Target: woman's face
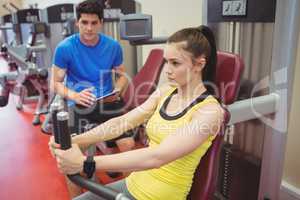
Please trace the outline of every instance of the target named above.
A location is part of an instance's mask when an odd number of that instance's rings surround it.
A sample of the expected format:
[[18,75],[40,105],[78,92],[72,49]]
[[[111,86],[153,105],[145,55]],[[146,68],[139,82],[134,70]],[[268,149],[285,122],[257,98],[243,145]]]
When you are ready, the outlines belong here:
[[181,87],[185,86],[196,78],[197,78],[198,81],[201,73],[201,67],[199,63],[197,61],[196,63],[192,61],[192,54],[182,49],[178,43],[172,43],[166,45],[164,56],[166,60],[165,72],[170,85],[177,87]]

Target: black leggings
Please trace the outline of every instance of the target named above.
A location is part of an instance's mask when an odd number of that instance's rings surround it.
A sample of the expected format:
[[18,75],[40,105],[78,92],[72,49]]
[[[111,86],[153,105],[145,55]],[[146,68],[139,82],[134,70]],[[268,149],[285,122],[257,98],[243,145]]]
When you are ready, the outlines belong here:
[[100,124],[112,118],[122,115],[124,112],[124,104],[123,100],[118,100],[118,101],[102,103],[97,103],[93,106],[88,108],[78,105],[72,106],[68,108],[69,115],[70,117],[69,124],[70,132],[73,133],[81,133],[85,131],[84,129],[86,125],[91,124]]
[[[118,101],[102,103],[98,103],[93,106],[88,108],[78,105],[72,106],[68,108],[69,116],[70,116],[69,125],[70,133],[75,133],[79,134],[84,132],[87,125],[90,124],[94,124],[98,125],[105,122],[110,119],[121,115],[125,113],[124,108],[125,105],[123,100],[118,100]],[[134,136],[132,131],[129,131],[116,138],[108,141],[106,141],[107,146],[110,147],[115,147],[116,145],[115,141],[122,138],[130,137]]]

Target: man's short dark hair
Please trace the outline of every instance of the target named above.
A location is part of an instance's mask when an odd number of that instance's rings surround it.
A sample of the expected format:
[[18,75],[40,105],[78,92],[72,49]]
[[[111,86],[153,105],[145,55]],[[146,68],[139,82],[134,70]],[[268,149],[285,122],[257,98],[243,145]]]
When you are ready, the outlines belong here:
[[101,21],[103,18],[103,3],[100,3],[103,1],[97,0],[87,0],[78,4],[76,8],[76,12],[77,20],[79,20],[81,16],[81,14],[96,14],[99,18]]

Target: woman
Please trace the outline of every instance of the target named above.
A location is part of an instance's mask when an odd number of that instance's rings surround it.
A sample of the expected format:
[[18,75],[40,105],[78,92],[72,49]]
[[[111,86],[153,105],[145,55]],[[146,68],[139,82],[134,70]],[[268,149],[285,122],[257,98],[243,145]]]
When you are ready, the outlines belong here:
[[[206,85],[211,85],[215,74],[216,54],[215,41],[212,33],[208,27],[202,26],[197,28],[188,28],[178,31],[168,39],[165,50],[166,70],[169,84],[156,90],[144,104],[124,115],[113,119],[87,132],[72,139],[72,148],[66,151],[60,150],[58,145],[54,143],[52,138],[49,144],[51,151],[55,154],[60,171],[65,174],[74,174],[82,171],[85,157],[79,150],[100,141],[105,141],[117,137],[126,131],[147,121],[146,131],[150,140],[149,147],[112,155],[95,156],[96,170],[111,171],[133,172],[125,179],[108,186],[127,194],[133,199],[143,200],[176,199],[185,200],[192,185],[193,175],[200,160],[211,144],[223,121],[223,111],[217,100],[211,95],[213,91]],[[88,192],[74,199],[103,199]]]

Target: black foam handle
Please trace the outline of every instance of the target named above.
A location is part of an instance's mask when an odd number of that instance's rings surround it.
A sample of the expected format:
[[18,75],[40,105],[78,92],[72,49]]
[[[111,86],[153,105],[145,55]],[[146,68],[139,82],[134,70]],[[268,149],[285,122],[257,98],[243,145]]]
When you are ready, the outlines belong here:
[[59,131],[57,117],[57,113],[60,111],[56,110],[54,110],[51,112],[52,124],[52,130],[54,137],[55,143],[59,144],[60,143],[59,138]]
[[63,120],[57,119],[58,128],[59,138],[59,144],[61,145],[61,149],[63,150],[67,150],[67,149],[71,148],[71,137],[69,132],[68,123],[68,119]]
[[8,86],[6,85],[0,85],[0,107],[5,107],[8,103],[9,99],[9,95],[10,91]]

